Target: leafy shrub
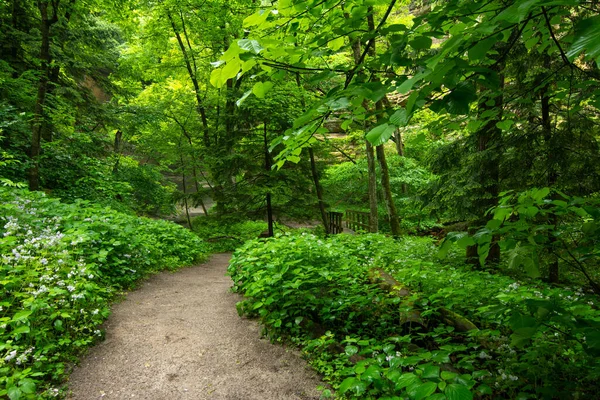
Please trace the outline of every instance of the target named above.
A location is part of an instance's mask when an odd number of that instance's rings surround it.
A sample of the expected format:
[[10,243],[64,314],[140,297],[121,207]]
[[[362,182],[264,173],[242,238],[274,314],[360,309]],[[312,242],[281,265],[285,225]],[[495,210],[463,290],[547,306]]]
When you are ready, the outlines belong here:
[[206,255],[208,248],[199,238],[175,224],[131,216],[84,201],[65,204],[39,193],[0,188],[0,255],[0,284],[2,288],[0,302],[0,397],[7,396],[11,399],[55,397],[60,391],[50,386],[63,379],[67,363],[73,362],[79,352],[102,336],[98,326],[109,314],[108,304],[116,290],[132,286],[137,280],[151,272],[193,263]]
[[195,233],[210,245],[211,252],[225,252],[232,251],[248,240],[254,239],[267,229],[267,223],[263,221],[235,221],[224,218],[217,218],[200,216],[194,219],[192,223]]
[[[600,348],[600,313],[595,306],[597,300],[580,289],[550,288],[540,283],[518,282],[507,277],[450,265],[440,265],[432,239],[408,238],[398,242],[380,235],[337,236],[322,240],[310,234],[249,242],[234,254],[229,270],[234,282],[234,290],[247,296],[238,306],[239,313],[259,317],[272,338],[278,340],[290,339],[301,346],[315,368],[327,377],[340,396],[352,398],[471,399],[475,396],[497,396],[511,398],[572,398],[592,396],[598,388],[600,370],[596,363]],[[368,280],[369,269],[383,266],[403,286],[412,289],[406,297],[391,296]],[[461,330],[445,316],[450,311],[459,314],[476,324],[477,329]],[[407,324],[404,316],[417,312],[424,324]]]
[[508,261],[510,270],[521,270],[534,279],[548,274],[549,265],[555,263],[555,268],[561,271],[564,277],[575,278],[588,284],[600,296],[600,268],[598,256],[600,252],[600,202],[596,199],[586,199],[568,196],[559,192],[554,193],[548,188],[533,189],[523,192],[504,192],[498,206],[491,210],[493,217],[487,224],[471,236],[464,233],[455,233],[447,238],[442,247],[442,254],[454,241],[462,247],[477,244],[480,262],[484,264],[494,237],[500,238],[499,244]]
[[[74,201],[78,199],[84,199],[109,206],[123,212],[133,212],[146,215],[170,215],[174,210],[173,194],[176,188],[171,184],[167,184],[157,167],[150,165],[143,165],[133,158],[125,156],[98,158],[83,154],[71,154],[64,151],[59,142],[46,145],[47,158],[42,165],[42,175],[45,187],[51,188],[52,194],[66,201]],[[115,172],[114,168],[118,162],[118,167]]]

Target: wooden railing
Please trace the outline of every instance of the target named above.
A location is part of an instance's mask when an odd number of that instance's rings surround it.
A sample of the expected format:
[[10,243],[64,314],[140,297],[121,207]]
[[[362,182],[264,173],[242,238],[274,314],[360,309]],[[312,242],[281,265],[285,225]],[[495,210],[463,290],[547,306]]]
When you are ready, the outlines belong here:
[[335,234],[342,233],[343,231],[343,226],[342,221],[343,217],[343,213],[337,212],[328,212],[329,233],[331,234]]
[[360,211],[350,210],[346,210],[346,227],[355,231],[359,230],[363,230],[369,232],[370,228],[369,223],[369,213]]

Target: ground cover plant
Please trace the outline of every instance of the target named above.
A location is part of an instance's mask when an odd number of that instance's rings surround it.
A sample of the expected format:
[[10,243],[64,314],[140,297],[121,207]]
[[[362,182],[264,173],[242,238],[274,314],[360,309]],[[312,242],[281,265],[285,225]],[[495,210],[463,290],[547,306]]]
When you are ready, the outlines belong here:
[[12,400],[55,397],[60,395],[61,380],[80,352],[101,337],[102,332],[99,326],[109,314],[109,302],[120,290],[130,287],[147,274],[164,268],[171,269],[190,264],[206,256],[208,248],[199,238],[183,228],[165,221],[140,218],[82,201],[66,204],[37,192],[0,188],[0,398],[8,397]]
[[[584,398],[592,396],[598,389],[600,369],[597,363],[599,353],[600,319],[596,296],[581,288],[571,287],[553,288],[541,282],[525,279],[517,281],[504,275],[475,270],[454,260],[438,260],[436,245],[428,238],[405,238],[398,242],[380,235],[339,236],[323,239],[304,234],[247,243],[234,254],[229,270],[235,284],[234,289],[247,297],[237,305],[240,314],[259,317],[272,340],[289,340],[301,346],[313,365],[331,384],[338,396],[352,398],[422,399],[523,398]],[[386,291],[373,277],[373,268],[384,268],[406,292],[402,297],[399,291]],[[459,324],[466,319],[472,326]]]

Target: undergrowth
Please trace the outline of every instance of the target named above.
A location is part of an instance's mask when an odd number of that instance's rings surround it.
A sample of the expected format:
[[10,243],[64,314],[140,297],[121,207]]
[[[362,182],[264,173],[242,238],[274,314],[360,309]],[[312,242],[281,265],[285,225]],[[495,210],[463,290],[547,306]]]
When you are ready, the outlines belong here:
[[267,223],[263,221],[235,221],[224,218],[220,218],[200,216],[194,219],[192,224],[194,232],[210,246],[211,252],[217,253],[233,251],[248,240],[258,238],[261,233],[267,230]]
[[69,367],[84,349],[103,336],[99,326],[109,314],[109,302],[118,291],[130,287],[147,274],[163,269],[173,269],[190,264],[208,255],[208,247],[197,237],[188,231],[172,223],[127,215],[83,201],[66,204],[38,193],[0,188],[0,398],[8,398],[12,400],[57,397],[61,395],[61,384]]
[[[234,281],[234,290],[246,296],[238,305],[239,314],[259,317],[268,335],[275,341],[292,341],[301,347],[312,364],[330,383],[338,397],[363,399],[408,399],[537,398],[591,398],[599,389],[600,367],[597,362],[600,351],[600,313],[597,308],[597,298],[579,288],[552,288],[538,281],[516,281],[503,275],[477,271],[462,265],[443,265],[435,256],[437,249],[428,238],[408,238],[397,241],[378,235],[339,235],[326,239],[304,234],[250,242],[235,252],[228,271]],[[404,297],[389,293],[373,282],[373,268],[385,268],[407,291]],[[462,329],[456,322],[465,318],[474,324],[474,329]],[[333,395],[327,389],[323,396]]]

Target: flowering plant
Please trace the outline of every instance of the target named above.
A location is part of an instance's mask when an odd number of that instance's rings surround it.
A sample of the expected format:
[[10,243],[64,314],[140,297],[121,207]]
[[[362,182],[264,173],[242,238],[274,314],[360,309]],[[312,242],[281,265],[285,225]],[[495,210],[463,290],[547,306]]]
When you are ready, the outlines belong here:
[[126,215],[82,201],[71,204],[65,204],[41,194],[20,190],[0,188],[0,397],[7,396],[11,399],[56,397],[61,391],[52,384],[59,384],[69,365],[83,349],[103,336],[99,326],[109,313],[109,301],[117,290],[129,287],[146,274],[166,267],[172,268],[191,263],[205,255],[207,248],[202,241],[188,231],[174,224]]

